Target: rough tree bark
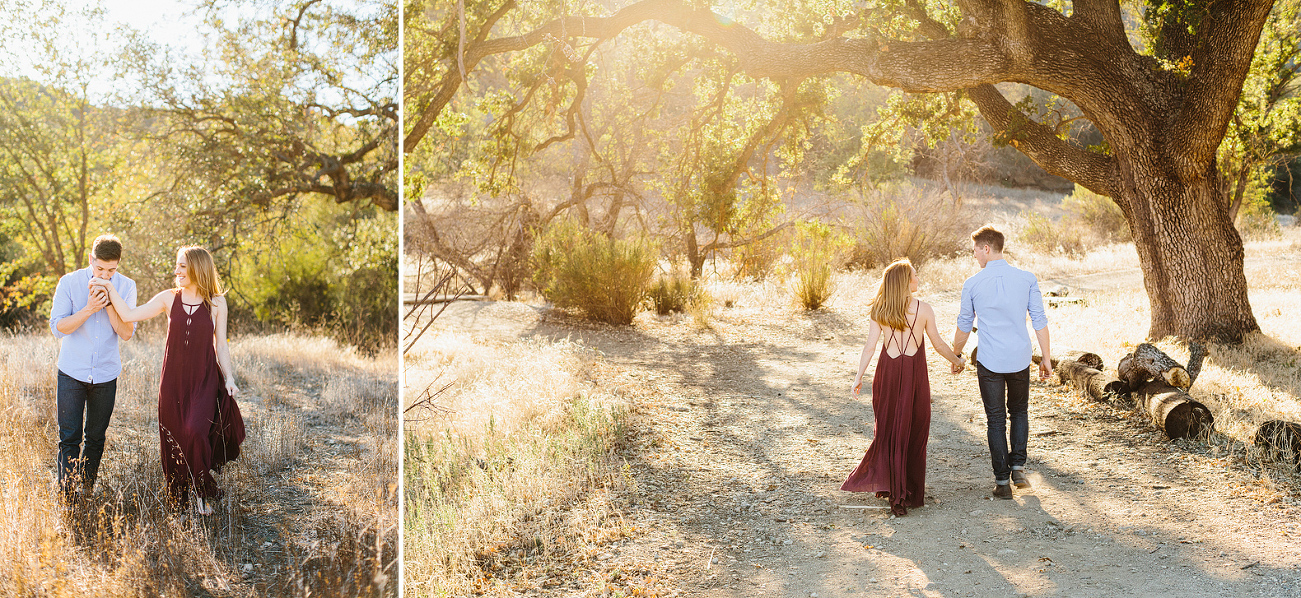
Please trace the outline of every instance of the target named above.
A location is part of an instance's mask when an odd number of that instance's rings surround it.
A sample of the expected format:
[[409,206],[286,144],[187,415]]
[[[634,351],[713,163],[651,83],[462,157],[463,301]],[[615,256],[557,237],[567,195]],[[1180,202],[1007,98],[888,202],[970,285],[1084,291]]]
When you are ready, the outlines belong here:
[[1192,378],[1184,367],[1155,346],[1149,343],[1142,343],[1133,352],[1122,359],[1117,368],[1119,377],[1127,382],[1132,389],[1137,389],[1149,380],[1159,380],[1171,386],[1185,390],[1191,387]]
[[[999,135],[1046,170],[1113,199],[1125,215],[1135,239],[1152,310],[1149,338],[1177,337],[1235,342],[1259,328],[1248,303],[1242,242],[1232,223],[1215,153],[1227,129],[1273,0],[1244,0],[1178,5],[1172,9],[1194,11],[1176,27],[1166,27],[1161,50],[1171,67],[1137,52],[1129,41],[1118,0],[1076,0],[1068,16],[1048,6],[1020,0],[957,0],[963,17],[956,33],[928,17],[921,0],[905,0],[927,41],[887,40],[864,27],[865,38],[834,37],[811,43],[774,43],[750,29],[684,0],[645,0],[628,5],[608,17],[565,16],[517,36],[488,39],[491,24],[514,5],[507,1],[465,47],[463,61],[468,70],[488,55],[525,49],[554,36],[606,40],[633,25],[653,19],[706,38],[737,56],[742,70],[750,76],[792,80],[834,72],[854,73],[881,85],[918,93],[965,90]],[[1059,137],[1057,128],[1038,123],[1015,108],[992,85],[1001,82],[1022,82],[1071,100],[1103,134],[1110,149],[1104,152],[1089,151]],[[447,68],[432,99],[420,99],[414,126],[403,143],[410,152],[463,81],[455,68]]]
[[1055,366],[1061,384],[1071,383],[1079,390],[1095,401],[1104,402],[1118,395],[1128,394],[1129,390],[1128,385],[1114,376],[1089,366],[1079,361],[1068,359],[1060,362],[1059,366]]
[[1137,391],[1136,396],[1151,418],[1155,426],[1172,439],[1185,438],[1195,438],[1213,428],[1214,419],[1209,409],[1182,390],[1170,386],[1159,379],[1147,383]]

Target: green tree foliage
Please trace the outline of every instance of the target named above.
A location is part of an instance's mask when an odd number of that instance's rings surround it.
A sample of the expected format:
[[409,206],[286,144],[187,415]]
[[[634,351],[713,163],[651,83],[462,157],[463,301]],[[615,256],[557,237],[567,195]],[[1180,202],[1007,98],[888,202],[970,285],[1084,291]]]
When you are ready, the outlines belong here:
[[102,10],[70,10],[58,2],[6,3],[0,13],[11,20],[1,25],[0,60],[8,77],[0,80],[0,291],[0,324],[15,325],[44,317],[57,275],[84,266],[90,237],[112,231],[125,242],[121,271],[141,283],[142,296],[170,286],[177,247],[196,243],[212,250],[232,296],[237,331],[258,325],[318,330],[368,348],[395,343],[397,322],[396,191],[396,6],[387,2],[307,0],[290,4],[242,0],[196,2],[209,51],[199,59],[150,43],[140,34],[107,22]]
[[338,1],[302,0],[287,3],[256,0],[205,1],[198,6],[213,44],[202,59],[177,66],[175,50],[140,41],[130,49],[130,66],[144,82],[137,95],[140,134],[166,147],[175,166],[176,190],[200,197],[212,219],[221,220],[235,210],[264,209],[277,201],[291,201],[301,196],[323,196],[337,202],[366,201],[387,210],[397,211],[397,6],[381,0]]

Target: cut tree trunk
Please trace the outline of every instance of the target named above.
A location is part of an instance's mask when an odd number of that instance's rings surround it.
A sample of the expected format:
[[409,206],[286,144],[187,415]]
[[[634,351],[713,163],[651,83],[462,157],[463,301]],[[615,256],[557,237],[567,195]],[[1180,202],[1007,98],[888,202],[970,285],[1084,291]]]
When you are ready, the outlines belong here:
[[1292,463],[1297,471],[1301,471],[1301,423],[1275,420],[1265,422],[1259,426],[1255,435],[1255,445],[1261,451],[1264,458],[1279,463]]
[[1070,382],[1079,390],[1095,401],[1104,402],[1121,395],[1128,394],[1129,389],[1126,383],[1118,379],[1113,375],[1103,372],[1077,360],[1068,359],[1062,361],[1055,369],[1062,384]]
[[1185,368],[1151,343],[1142,343],[1130,354],[1121,360],[1117,367],[1119,377],[1127,383],[1131,389],[1137,389],[1150,380],[1160,380],[1168,385],[1186,390],[1191,386],[1192,379]]
[[1209,409],[1182,390],[1171,386],[1160,380],[1154,380],[1145,384],[1139,391],[1137,396],[1158,429],[1162,431],[1172,440],[1180,438],[1196,438],[1212,429],[1214,419]]
[[[1100,356],[1092,352],[1064,349],[1055,356],[1052,360],[1052,368],[1057,369],[1064,360],[1074,360],[1090,368],[1101,370],[1105,369],[1103,360]],[[1032,359],[1032,363],[1039,364],[1042,360],[1042,355],[1039,347],[1037,345],[1033,348]]]

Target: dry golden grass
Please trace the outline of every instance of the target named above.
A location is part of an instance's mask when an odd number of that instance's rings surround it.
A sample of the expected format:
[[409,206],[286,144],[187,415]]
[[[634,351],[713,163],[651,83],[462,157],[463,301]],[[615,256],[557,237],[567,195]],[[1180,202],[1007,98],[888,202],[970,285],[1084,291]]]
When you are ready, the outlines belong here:
[[95,495],[83,512],[66,512],[54,495],[53,465],[57,442],[53,387],[58,344],[49,334],[6,337],[0,345],[0,494],[0,560],[7,568],[0,576],[0,596],[340,596],[396,595],[397,477],[396,363],[392,356],[368,359],[323,338],[280,335],[232,339],[232,353],[244,393],[239,401],[248,432],[241,456],[217,477],[226,492],[214,515],[206,518],[165,510],[157,428],[156,401],[162,351],[161,338],[142,335],[122,345],[124,366]]
[[614,453],[624,438],[625,401],[593,387],[584,372],[593,365],[593,353],[573,343],[534,339],[515,342],[486,342],[445,329],[432,334],[407,355],[407,402],[432,382],[439,388],[449,385],[438,401],[439,410],[420,409],[410,412],[406,432],[404,547],[405,596],[514,595],[523,591],[555,589],[564,575],[553,575],[594,556],[594,546],[628,534],[609,498],[626,483]]

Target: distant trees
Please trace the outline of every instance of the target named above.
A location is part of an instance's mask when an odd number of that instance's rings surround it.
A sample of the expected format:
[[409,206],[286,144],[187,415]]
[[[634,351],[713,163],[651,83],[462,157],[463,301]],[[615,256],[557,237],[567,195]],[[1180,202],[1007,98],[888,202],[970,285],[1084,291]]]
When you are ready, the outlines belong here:
[[[1005,0],[961,0],[955,5],[912,0],[867,4],[769,3],[755,9],[678,0],[639,0],[610,9],[588,4],[527,8],[511,0],[467,1],[463,12],[443,3],[407,0],[408,36],[416,50],[406,55],[408,114],[403,146],[417,164],[470,176],[518,166],[521,158],[551,146],[536,143],[559,131],[560,137],[589,135],[594,128],[583,118],[599,109],[594,89],[607,84],[622,95],[599,100],[644,109],[648,138],[680,163],[697,163],[690,176],[675,175],[664,159],[654,170],[661,180],[687,181],[659,191],[668,202],[695,196],[691,231],[711,231],[718,248],[737,226],[716,226],[785,173],[756,166],[773,155],[794,166],[810,146],[801,137],[824,113],[828,100],[851,86],[841,72],[915,94],[932,94],[933,101],[899,102],[896,109],[933,139],[943,139],[974,105],[1001,143],[1012,146],[1048,171],[1113,200],[1125,215],[1138,250],[1152,311],[1150,335],[1233,341],[1258,328],[1247,297],[1242,242],[1232,221],[1233,187],[1224,177],[1230,153],[1242,164],[1261,164],[1254,150],[1222,147],[1232,124],[1249,137],[1275,126],[1249,116],[1250,111],[1274,114],[1291,94],[1288,82],[1248,89],[1258,107],[1240,110],[1243,88],[1257,58],[1256,81],[1286,74],[1290,40],[1286,9],[1272,17],[1280,24],[1258,58],[1257,47],[1275,0],[1239,0],[1227,3],[1147,1],[1128,21],[1118,0],[1086,0],[1065,5]],[[457,136],[479,118],[512,123],[493,153],[467,150]],[[1026,83],[1061,98],[1060,109],[1010,102],[993,84]],[[1070,133],[1087,123],[1102,134],[1102,144],[1082,145]],[[709,116],[722,112],[722,134],[711,133]],[[775,151],[746,154],[751,141]],[[461,158],[439,162],[429,151]],[[760,107],[738,99],[766,98]],[[685,236],[688,255],[695,235]]]
[[123,269],[147,287],[167,286],[177,245],[195,242],[213,249],[231,285],[236,312],[271,324],[324,330],[368,347],[396,341],[397,79],[397,6],[383,0],[267,2],[202,0],[194,4],[208,43],[200,57],[152,43],[134,32],[114,28],[99,9],[72,10],[59,3],[6,3],[0,10],[10,26],[0,44],[0,60],[10,78],[0,79],[0,265],[0,321],[6,321],[6,309],[25,309],[40,316],[55,277],[85,264],[87,239],[104,230],[117,233],[128,247]]

